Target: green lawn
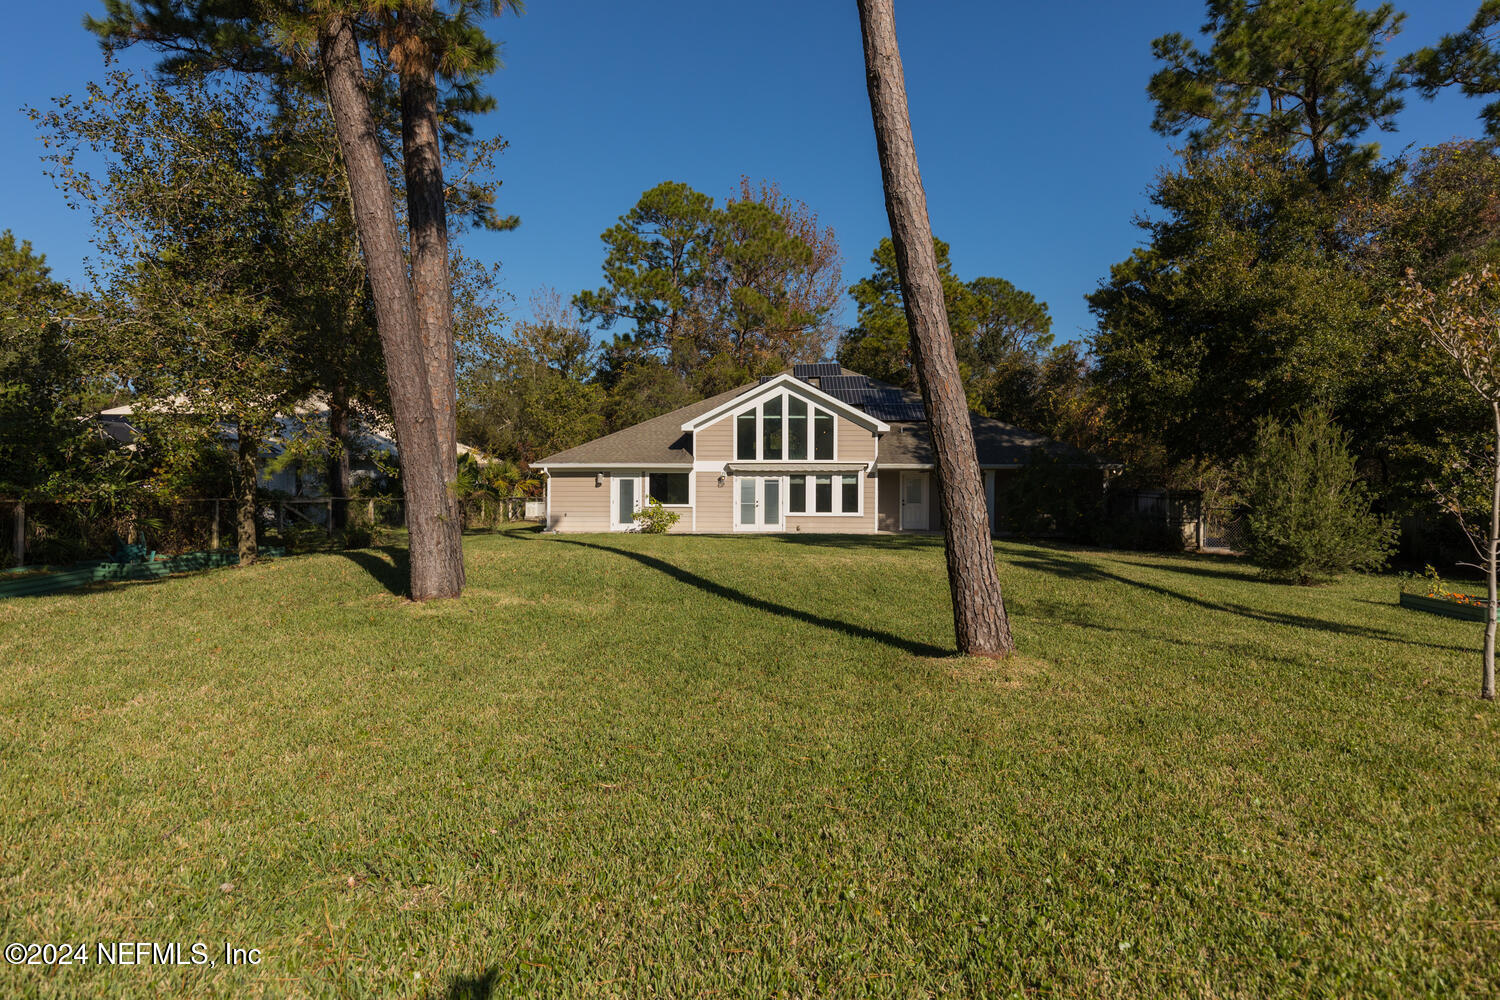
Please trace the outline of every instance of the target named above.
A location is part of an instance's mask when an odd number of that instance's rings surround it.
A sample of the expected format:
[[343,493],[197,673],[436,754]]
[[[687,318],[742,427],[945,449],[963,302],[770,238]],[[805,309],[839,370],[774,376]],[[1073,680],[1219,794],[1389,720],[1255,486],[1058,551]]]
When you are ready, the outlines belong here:
[[1260,583],[1236,561],[999,544],[1021,658],[996,666],[950,657],[951,622],[939,539],[552,537],[519,531],[468,539],[469,588],[461,600],[423,607],[402,601],[394,549],[286,558],[252,568],[0,603],[0,909],[6,942],[170,941],[262,949],[258,967],[0,968],[0,995],[548,997],[986,996],[1443,997],[1500,995],[1500,715],[1476,697],[1480,627],[1397,608],[1392,578],[1358,578],[1315,590]]

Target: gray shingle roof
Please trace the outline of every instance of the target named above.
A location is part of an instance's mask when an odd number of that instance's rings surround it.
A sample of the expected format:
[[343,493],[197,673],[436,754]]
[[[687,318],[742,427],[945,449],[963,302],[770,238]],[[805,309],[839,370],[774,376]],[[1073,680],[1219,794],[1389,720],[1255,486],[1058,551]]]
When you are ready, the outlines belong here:
[[[1025,465],[1034,448],[1042,448],[1050,455],[1069,459],[1080,465],[1096,465],[1100,462],[1093,456],[1048,437],[996,420],[971,413],[971,422],[979,464],[983,467]],[[891,431],[880,438],[878,465],[935,465],[929,432],[926,421],[891,421]]]
[[[892,425],[891,431],[880,438],[879,465],[933,465],[934,461],[923,403],[919,395],[831,364],[796,366],[793,373],[805,379],[817,378],[821,390]],[[684,423],[760,386],[767,378],[757,383],[742,386],[537,461],[534,465],[571,464],[692,465],[691,436],[680,429]],[[1087,465],[1099,464],[1098,458],[1042,435],[994,419],[970,414],[979,465],[984,466],[1024,465],[1034,448]]]
[[624,463],[644,465],[692,464],[691,435],[682,431],[682,424],[758,386],[744,385],[552,455],[533,463],[536,467],[557,464],[609,464]]

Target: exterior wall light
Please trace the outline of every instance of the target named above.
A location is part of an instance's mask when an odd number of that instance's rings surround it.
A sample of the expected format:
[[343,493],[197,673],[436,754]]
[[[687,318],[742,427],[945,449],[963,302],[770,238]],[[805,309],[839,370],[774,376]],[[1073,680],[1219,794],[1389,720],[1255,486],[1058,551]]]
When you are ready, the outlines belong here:
[[595,478],[594,484],[596,488],[603,487],[604,475],[602,472],[597,472]]
[[724,474],[720,474],[717,479],[717,485],[722,488],[726,482],[726,477]]

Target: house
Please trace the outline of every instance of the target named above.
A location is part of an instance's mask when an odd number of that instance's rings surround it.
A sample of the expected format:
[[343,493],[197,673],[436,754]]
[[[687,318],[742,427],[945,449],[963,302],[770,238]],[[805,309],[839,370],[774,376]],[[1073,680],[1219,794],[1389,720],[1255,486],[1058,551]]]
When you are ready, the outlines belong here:
[[[326,471],[320,464],[306,465],[298,463],[276,468],[271,465],[298,439],[326,434],[329,418],[327,402],[319,397],[313,397],[294,407],[291,413],[276,415],[276,431],[263,444],[261,450],[260,486],[264,489],[294,496],[321,495],[327,492]],[[399,456],[394,430],[388,421],[378,414],[356,407],[350,413],[348,442],[352,452],[350,480],[373,479],[384,474],[377,459],[381,456]],[[128,450],[133,450],[140,431],[135,424],[136,404],[126,404],[101,411],[93,416],[102,433]],[[184,397],[178,396],[166,401],[144,404],[145,411],[157,414],[192,413],[192,403]],[[227,419],[218,426],[218,439],[228,448],[234,448],[239,440],[235,424]],[[459,458],[469,453],[484,465],[490,461],[477,450],[460,442],[457,446]]]
[[[545,526],[560,533],[633,530],[633,515],[649,497],[680,514],[674,533],[777,532],[924,532],[942,529],[935,479],[935,464],[922,399],[917,395],[832,364],[798,364],[788,371],[695,403],[532,463],[546,478]],[[1098,460],[1056,441],[986,417],[971,415],[977,455],[983,473],[992,532],[997,526],[996,493],[1038,447],[1084,467],[1099,467]]]

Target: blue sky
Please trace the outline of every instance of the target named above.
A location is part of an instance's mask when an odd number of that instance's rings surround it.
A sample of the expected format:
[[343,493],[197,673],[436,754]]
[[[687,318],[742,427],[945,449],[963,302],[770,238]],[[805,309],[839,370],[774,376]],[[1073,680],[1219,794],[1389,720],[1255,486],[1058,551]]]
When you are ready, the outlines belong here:
[[[464,236],[471,256],[502,263],[505,286],[523,313],[532,289],[549,285],[566,294],[599,284],[603,250],[598,236],[649,187],[672,178],[720,198],[736,190],[741,175],[775,180],[837,231],[847,284],[867,273],[870,251],[888,233],[864,79],[854,0],[766,0],[750,5],[694,0],[657,0],[640,3],[529,0],[527,15],[493,22],[508,64],[492,81],[500,108],[480,125],[512,143],[498,162],[502,210],[522,216],[520,230]],[[1130,219],[1147,207],[1146,193],[1157,171],[1171,160],[1170,142],[1150,131],[1151,107],[1143,89],[1153,69],[1148,43],[1167,31],[1193,32],[1203,21],[1202,0],[1054,0],[1047,2],[897,2],[897,16],[919,157],[935,233],[950,242],[958,275],[1001,275],[1049,302],[1059,340],[1083,337],[1093,326],[1083,298],[1138,241]],[[20,108],[73,92],[103,73],[103,57],[80,21],[103,4],[55,0],[11,12],[16,36],[0,71],[0,107],[8,155],[0,160],[1,224],[45,254],[57,277],[78,284],[90,247],[87,215],[70,211],[43,173],[36,133]],[[1411,95],[1398,134],[1381,137],[1387,151],[1477,134],[1477,104],[1451,94],[1432,104]],[[1403,54],[1467,23],[1478,0],[1424,0],[1406,5],[1409,19],[1389,51]],[[152,57],[141,52],[125,64],[149,67]]]

